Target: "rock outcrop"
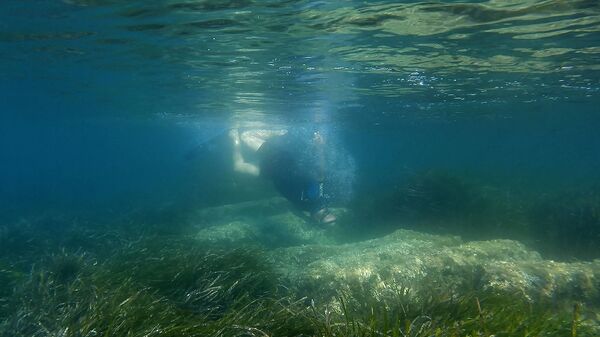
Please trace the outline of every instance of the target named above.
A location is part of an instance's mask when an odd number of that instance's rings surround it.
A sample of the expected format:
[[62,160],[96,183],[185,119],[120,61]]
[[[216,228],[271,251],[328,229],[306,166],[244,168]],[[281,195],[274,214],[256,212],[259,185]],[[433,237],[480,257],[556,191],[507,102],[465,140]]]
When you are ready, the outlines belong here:
[[423,294],[434,288],[457,294],[473,291],[477,291],[501,295],[516,294],[533,303],[542,301],[556,303],[577,301],[592,306],[600,304],[600,260],[569,263],[542,259],[540,254],[513,240],[495,240],[464,242],[460,237],[429,234],[401,229],[380,238],[351,243],[338,243],[332,230],[314,225],[309,219],[294,211],[283,198],[205,209],[194,216],[198,227],[196,238],[201,242],[216,244],[230,244],[257,243],[266,245],[273,264],[290,286],[302,296],[334,299],[339,292],[361,293],[380,301],[399,289],[410,289],[412,294]]

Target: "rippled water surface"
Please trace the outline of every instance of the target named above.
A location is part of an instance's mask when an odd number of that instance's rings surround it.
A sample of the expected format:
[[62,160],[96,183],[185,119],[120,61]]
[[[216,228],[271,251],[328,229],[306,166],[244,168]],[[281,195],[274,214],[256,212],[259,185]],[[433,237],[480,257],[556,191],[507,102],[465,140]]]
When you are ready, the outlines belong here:
[[[4,93],[15,97],[15,83],[58,97],[77,100],[86,94],[94,105],[115,104],[128,109],[117,114],[160,114],[192,116],[202,118],[235,114],[247,119],[257,115],[300,115],[310,107],[335,105],[335,118],[374,123],[391,115],[418,114],[429,118],[441,113],[494,114],[497,105],[512,104],[515,111],[550,102],[590,102],[598,95],[600,64],[600,7],[596,1],[474,1],[470,2],[314,1],[26,1],[6,0],[2,4],[0,35]],[[512,110],[503,114],[519,114]],[[478,108],[465,109],[470,104]]]

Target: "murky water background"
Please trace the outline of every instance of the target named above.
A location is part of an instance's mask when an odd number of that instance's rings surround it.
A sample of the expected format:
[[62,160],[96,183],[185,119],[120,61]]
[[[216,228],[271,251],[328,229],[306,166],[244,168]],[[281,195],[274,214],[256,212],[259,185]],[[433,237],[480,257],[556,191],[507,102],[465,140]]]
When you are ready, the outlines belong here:
[[391,174],[437,168],[479,171],[519,182],[544,177],[561,185],[596,180],[599,169],[596,103],[599,89],[598,6],[594,1],[516,1],[420,3],[353,2],[261,1],[5,1],[2,6],[2,82],[2,198],[15,209],[37,202],[49,206],[79,208],[79,202],[97,203],[120,199],[143,199],[148,190],[159,189],[166,199],[175,198],[198,181],[202,166],[183,160],[185,153],[234,125],[266,124],[287,126],[321,124],[339,133],[359,160],[364,180],[381,177],[380,171]]

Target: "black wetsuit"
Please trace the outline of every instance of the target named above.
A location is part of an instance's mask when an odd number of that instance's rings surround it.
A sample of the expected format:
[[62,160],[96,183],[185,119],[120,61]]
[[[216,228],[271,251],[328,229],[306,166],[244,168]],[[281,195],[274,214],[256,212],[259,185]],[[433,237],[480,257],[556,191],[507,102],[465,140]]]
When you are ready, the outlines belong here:
[[262,145],[257,152],[261,175],[262,176],[272,181],[276,189],[285,197],[299,208],[314,213],[326,207],[326,195],[324,191],[325,184],[318,172],[322,170],[318,165],[317,161],[313,159],[311,145],[306,142],[300,142],[294,137],[286,135],[271,138]]

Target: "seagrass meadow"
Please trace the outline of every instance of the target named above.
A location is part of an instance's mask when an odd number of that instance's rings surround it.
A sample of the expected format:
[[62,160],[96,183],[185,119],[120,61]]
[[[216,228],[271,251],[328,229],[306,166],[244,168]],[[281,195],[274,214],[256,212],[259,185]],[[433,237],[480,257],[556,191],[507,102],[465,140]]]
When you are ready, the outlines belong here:
[[[428,234],[402,228],[366,241],[355,241],[338,228],[323,230],[296,214],[285,199],[276,198],[204,209],[191,215],[186,226],[147,226],[131,223],[109,229],[75,223],[60,231],[47,232],[42,220],[3,228],[1,239],[3,256],[1,267],[2,292],[0,333],[4,336],[315,336],[596,336],[600,330],[597,304],[600,296],[598,289],[600,262],[556,262],[544,259],[536,252],[516,241],[508,240],[463,241],[459,236]],[[256,214],[266,217],[258,223]]]

